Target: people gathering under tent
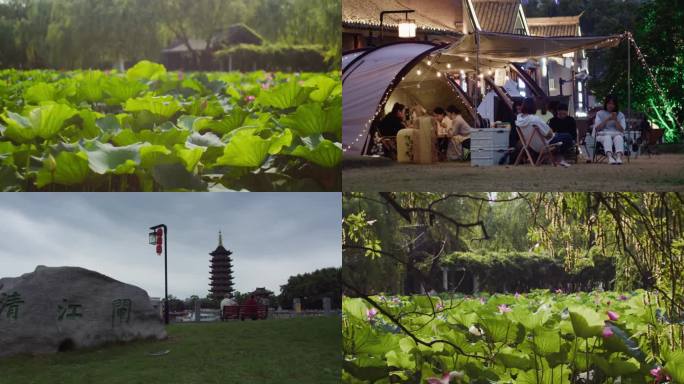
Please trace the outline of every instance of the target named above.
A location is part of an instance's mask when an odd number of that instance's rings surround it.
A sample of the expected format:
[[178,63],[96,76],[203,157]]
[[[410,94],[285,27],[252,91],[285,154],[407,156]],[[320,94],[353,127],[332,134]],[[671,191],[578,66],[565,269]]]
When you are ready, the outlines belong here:
[[[521,153],[525,148],[537,158],[547,152],[552,163],[566,167],[570,166],[568,159],[577,158],[580,152],[580,144],[584,144],[585,137],[578,137],[578,128],[576,120],[570,115],[568,105],[562,102],[548,102],[543,98],[513,99],[511,120],[507,124],[510,128],[507,152],[498,164],[519,164],[519,157],[526,158]],[[450,105],[446,108],[436,106],[429,115],[431,117],[434,158],[438,161],[468,161],[470,153],[470,134],[475,130],[463,117],[460,109],[454,105]],[[610,165],[622,165],[625,152],[625,131],[627,126],[625,116],[619,109],[617,98],[611,95],[606,98],[602,108],[590,117],[589,126],[594,128],[585,134],[591,135]],[[425,109],[417,103],[411,110],[405,105],[397,102],[393,106],[391,112],[378,121],[374,135],[374,145],[371,150],[371,154],[397,158],[397,144],[396,139],[402,130],[411,129],[418,129],[417,122],[418,118],[427,115]],[[478,114],[479,126],[489,125]],[[641,126],[651,127],[644,116]],[[588,160],[593,160],[588,154],[584,153]]]

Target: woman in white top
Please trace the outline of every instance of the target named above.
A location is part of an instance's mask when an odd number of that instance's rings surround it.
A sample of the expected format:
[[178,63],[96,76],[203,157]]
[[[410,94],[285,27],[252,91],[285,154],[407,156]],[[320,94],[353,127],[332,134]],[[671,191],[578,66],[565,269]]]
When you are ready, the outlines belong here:
[[622,157],[624,149],[624,133],[626,126],[626,122],[624,114],[619,111],[617,99],[609,94],[604,101],[604,109],[598,112],[595,117],[594,128],[596,132],[596,139],[602,144],[608,160],[609,164],[622,164]]
[[472,129],[469,125],[463,118],[459,109],[453,105],[447,106],[447,114],[451,121],[451,125],[449,131],[450,142],[447,152],[447,156],[449,160],[459,160],[464,159],[464,148],[470,149],[470,134]]
[[535,101],[531,97],[524,100],[522,107],[522,113],[517,116],[516,125],[522,132],[521,141],[526,142],[534,133],[535,127],[538,128],[543,138],[538,135],[534,136],[529,145],[530,149],[540,153],[547,144],[561,143],[560,149],[554,153],[556,160],[561,166],[568,167],[571,165],[564,160],[563,155],[572,145],[572,137],[566,133],[554,133],[548,125],[539,116],[535,115],[536,111]]

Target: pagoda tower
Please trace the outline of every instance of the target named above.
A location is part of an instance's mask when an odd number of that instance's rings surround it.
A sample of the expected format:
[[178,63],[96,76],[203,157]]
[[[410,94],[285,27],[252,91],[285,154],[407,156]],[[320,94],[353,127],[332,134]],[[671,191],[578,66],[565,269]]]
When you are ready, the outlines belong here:
[[224,297],[226,293],[231,293],[234,291],[233,284],[231,251],[227,250],[223,247],[221,230],[219,232],[219,243],[217,248],[212,252],[208,254],[212,256],[210,269],[210,292],[209,297],[215,300],[220,300]]

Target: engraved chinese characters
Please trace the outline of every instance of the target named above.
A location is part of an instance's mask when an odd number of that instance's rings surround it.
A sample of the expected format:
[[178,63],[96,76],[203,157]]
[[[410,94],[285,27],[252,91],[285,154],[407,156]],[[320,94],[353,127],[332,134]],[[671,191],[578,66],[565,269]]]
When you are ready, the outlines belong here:
[[114,327],[118,320],[118,324],[130,322],[131,300],[129,299],[117,299],[112,302],[112,327]]
[[33,272],[17,277],[0,279],[0,346],[0,357],[20,353],[36,354],[57,352],[61,343],[68,342],[76,348],[89,347],[108,342],[130,341],[141,338],[163,339],[166,334],[159,311],[154,309],[146,292],[138,287],[120,282],[97,272],[75,267],[39,267]]
[[19,309],[20,305],[24,303],[20,296],[18,292],[13,292],[12,294],[8,294],[4,293],[0,294],[0,320],[2,320],[4,310],[8,319],[12,319],[16,320],[18,317]]

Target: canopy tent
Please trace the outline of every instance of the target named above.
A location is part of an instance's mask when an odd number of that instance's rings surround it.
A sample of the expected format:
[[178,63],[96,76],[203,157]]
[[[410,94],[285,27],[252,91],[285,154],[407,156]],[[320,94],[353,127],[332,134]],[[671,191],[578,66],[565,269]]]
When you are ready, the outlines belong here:
[[354,50],[356,51],[345,52],[342,57],[342,70],[344,71],[348,64],[350,63],[359,56],[363,54],[363,53],[367,51],[367,49],[363,48],[365,49]]
[[409,69],[423,57],[439,47],[429,43],[412,42],[392,44],[369,50],[355,58],[345,67],[342,74],[343,90],[343,140],[344,148],[351,149],[355,153],[361,153],[371,123],[384,107],[389,92],[403,75],[405,70]]
[[[510,66],[512,62],[520,62],[550,56],[558,56],[584,49],[595,49],[613,47],[619,44],[626,35],[621,35],[590,37],[558,37],[552,38],[477,31],[463,36],[455,43],[443,46],[414,42],[393,44],[369,50],[353,59],[343,69],[343,148],[346,153],[361,154],[373,121],[384,112],[386,106],[391,98],[401,99],[400,95],[392,96],[396,88],[399,92],[411,84],[401,84],[422,75],[433,84],[439,83],[453,85],[453,75],[460,73],[483,74],[487,71]],[[467,100],[461,104],[466,105],[471,102]],[[428,84],[420,86],[427,88]]]
[[584,49],[594,49],[607,48],[616,46],[624,39],[625,35],[578,37],[541,37],[480,31],[480,32],[464,35],[461,40],[443,49],[440,53],[444,55],[485,59],[497,62],[521,62],[533,58],[538,58],[552,56],[559,56]]

